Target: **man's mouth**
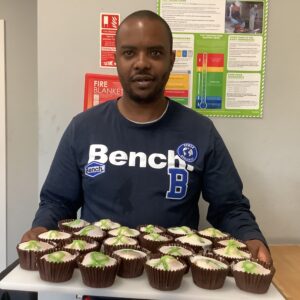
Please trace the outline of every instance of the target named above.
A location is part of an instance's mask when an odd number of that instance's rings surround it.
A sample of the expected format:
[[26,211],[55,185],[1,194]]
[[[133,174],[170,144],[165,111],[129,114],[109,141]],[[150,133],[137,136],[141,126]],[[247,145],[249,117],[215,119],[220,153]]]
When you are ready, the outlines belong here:
[[146,88],[150,86],[154,80],[154,77],[150,75],[134,75],[131,81],[135,83],[141,88]]

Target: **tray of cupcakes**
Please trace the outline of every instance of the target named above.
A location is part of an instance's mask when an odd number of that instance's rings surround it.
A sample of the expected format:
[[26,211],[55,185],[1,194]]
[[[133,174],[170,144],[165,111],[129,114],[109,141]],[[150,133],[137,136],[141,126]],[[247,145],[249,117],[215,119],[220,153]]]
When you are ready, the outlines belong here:
[[113,286],[116,276],[130,279],[140,276],[145,272],[150,286],[161,291],[167,291],[179,289],[184,275],[190,272],[193,283],[200,288],[212,290],[222,288],[227,276],[234,277],[237,288],[248,292],[261,294],[267,292],[275,272],[273,267],[252,258],[245,243],[233,237],[214,228],[208,228],[197,231],[185,226],[165,228],[151,224],[144,224],[134,228],[130,228],[108,219],[103,219],[91,224],[85,220],[77,219],[59,220],[57,230],[50,230],[39,235],[38,239],[17,244],[17,250],[21,268],[30,271],[38,271],[42,280],[52,282],[63,282],[71,279],[75,268],[79,269],[83,283],[88,287],[101,288]]

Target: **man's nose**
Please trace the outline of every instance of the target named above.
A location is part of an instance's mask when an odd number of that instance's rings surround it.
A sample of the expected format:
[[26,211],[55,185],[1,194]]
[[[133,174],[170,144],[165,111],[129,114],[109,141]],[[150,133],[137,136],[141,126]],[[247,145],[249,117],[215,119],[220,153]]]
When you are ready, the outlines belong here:
[[142,52],[140,52],[137,56],[137,58],[135,62],[134,68],[137,69],[149,69],[150,67],[150,63],[149,58],[147,54],[148,53]]

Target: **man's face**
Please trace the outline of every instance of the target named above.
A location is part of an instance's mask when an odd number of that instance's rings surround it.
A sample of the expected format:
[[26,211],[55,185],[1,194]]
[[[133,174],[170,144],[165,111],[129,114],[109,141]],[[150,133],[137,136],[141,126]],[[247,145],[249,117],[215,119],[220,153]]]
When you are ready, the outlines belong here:
[[148,103],[163,98],[164,88],[166,84],[173,66],[175,56],[171,49],[169,37],[166,28],[158,21],[145,18],[143,19],[132,18],[123,23],[118,33],[116,48],[116,58],[117,68],[120,80],[123,87],[124,93],[123,97],[140,103],[144,101]]

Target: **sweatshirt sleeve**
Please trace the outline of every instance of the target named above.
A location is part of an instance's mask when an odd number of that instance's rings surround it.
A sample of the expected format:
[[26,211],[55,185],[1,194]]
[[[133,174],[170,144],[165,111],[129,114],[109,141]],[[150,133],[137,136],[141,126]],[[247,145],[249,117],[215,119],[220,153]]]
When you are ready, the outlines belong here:
[[241,180],[230,155],[221,137],[212,124],[211,130],[209,150],[207,154],[203,180],[203,198],[209,203],[207,219],[214,227],[226,232],[239,239],[244,240],[258,239],[266,243],[265,239],[261,232],[253,214],[250,209],[250,204],[248,199],[242,194],[243,185]]
[[59,220],[72,218],[76,218],[77,210],[82,206],[83,196],[81,178],[81,174],[77,163],[73,144],[74,136],[74,119],[69,125],[64,133],[57,149],[56,153],[45,182],[40,193],[40,202],[38,210],[33,221],[32,227],[42,226],[48,229],[55,229]]

